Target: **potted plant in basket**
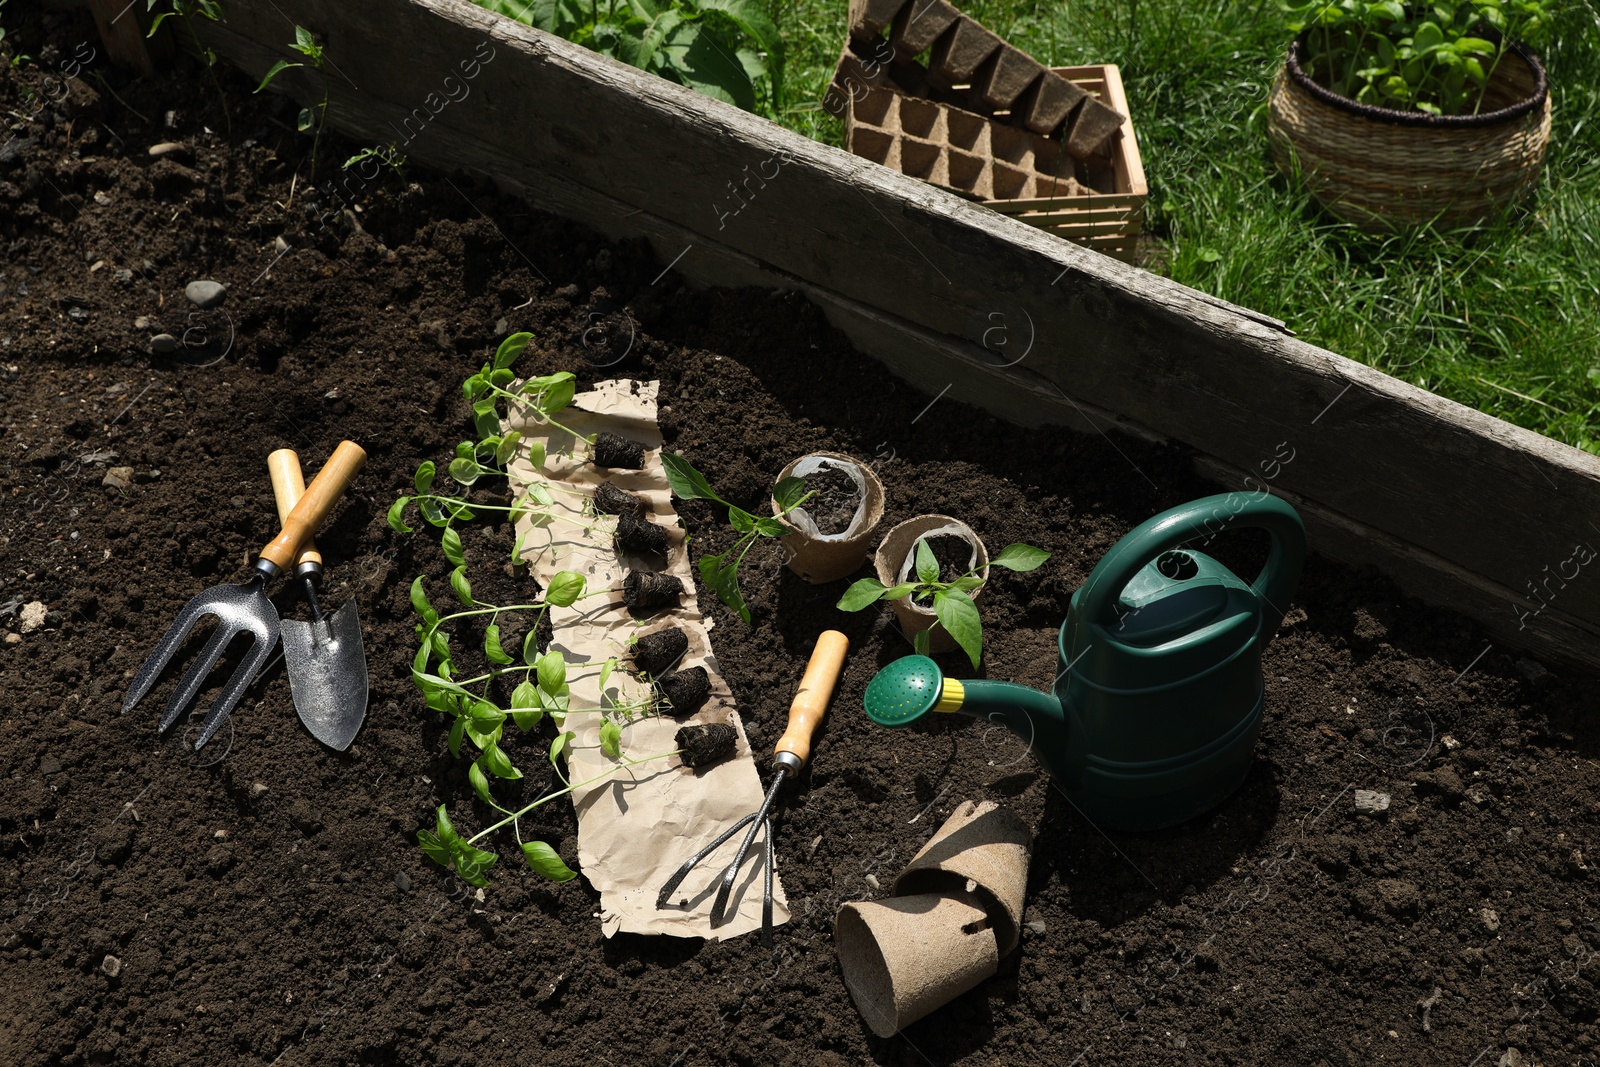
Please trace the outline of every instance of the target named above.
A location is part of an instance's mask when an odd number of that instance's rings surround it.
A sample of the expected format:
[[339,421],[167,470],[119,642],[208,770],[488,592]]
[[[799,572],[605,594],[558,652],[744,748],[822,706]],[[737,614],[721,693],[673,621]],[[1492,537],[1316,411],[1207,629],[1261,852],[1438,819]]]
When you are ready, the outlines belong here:
[[1472,0],[1403,5],[1397,0],[1312,0],[1290,7],[1289,28],[1297,33],[1271,89],[1267,129],[1273,158],[1285,172],[1300,171],[1313,195],[1332,212],[1369,230],[1434,223],[1467,225],[1499,213],[1536,184],[1550,132],[1550,102],[1545,70],[1527,44],[1541,40],[1550,20],[1550,0]]

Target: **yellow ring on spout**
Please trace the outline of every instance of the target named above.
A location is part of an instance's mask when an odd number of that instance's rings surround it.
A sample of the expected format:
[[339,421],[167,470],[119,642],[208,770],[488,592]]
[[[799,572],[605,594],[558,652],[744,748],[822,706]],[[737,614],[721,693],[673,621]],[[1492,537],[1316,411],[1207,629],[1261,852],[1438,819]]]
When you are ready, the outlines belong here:
[[939,699],[931,710],[937,713],[948,713],[957,712],[961,707],[964,701],[964,687],[960,681],[949,678],[944,678]]

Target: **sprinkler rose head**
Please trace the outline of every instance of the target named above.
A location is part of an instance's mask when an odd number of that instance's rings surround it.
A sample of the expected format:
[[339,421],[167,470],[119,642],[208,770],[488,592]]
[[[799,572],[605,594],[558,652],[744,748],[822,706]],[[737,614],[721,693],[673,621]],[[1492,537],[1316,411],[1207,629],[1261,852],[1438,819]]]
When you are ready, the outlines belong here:
[[943,673],[933,660],[925,656],[913,655],[897,660],[880,670],[867,687],[863,702],[866,713],[871,720],[882,726],[897,727],[909,724],[933,709],[940,699],[944,685]]

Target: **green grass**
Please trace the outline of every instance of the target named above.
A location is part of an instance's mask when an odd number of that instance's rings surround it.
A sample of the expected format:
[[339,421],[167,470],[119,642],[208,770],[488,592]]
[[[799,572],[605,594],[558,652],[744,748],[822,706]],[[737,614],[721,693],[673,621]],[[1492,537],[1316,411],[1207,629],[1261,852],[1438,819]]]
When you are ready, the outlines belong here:
[[[1146,265],[1189,286],[1285,320],[1302,338],[1437,393],[1586,450],[1600,454],[1600,87],[1600,15],[1592,0],[1567,0],[1553,39],[1542,54],[1552,83],[1553,138],[1538,193],[1511,219],[1470,232],[1372,236],[1331,218],[1273,168],[1265,143],[1265,101],[1289,35],[1276,2],[1257,0],[1052,0],[965,0],[959,7],[1034,56],[1057,66],[1108,61],[1121,67],[1151,191],[1147,228],[1160,244]],[[819,140],[839,145],[842,130],[819,105],[845,36],[846,0],[774,0],[773,6],[788,47],[784,125]]]

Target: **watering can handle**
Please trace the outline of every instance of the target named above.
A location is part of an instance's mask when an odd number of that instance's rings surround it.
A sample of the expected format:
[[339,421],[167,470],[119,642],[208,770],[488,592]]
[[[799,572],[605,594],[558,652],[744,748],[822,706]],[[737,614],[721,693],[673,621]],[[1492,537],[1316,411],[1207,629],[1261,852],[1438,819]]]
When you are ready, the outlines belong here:
[[1124,589],[1140,570],[1163,553],[1191,540],[1208,539],[1229,529],[1261,528],[1271,535],[1271,550],[1266,564],[1250,586],[1263,605],[1262,643],[1276,632],[1300,576],[1306,550],[1305,526],[1294,508],[1276,496],[1264,493],[1234,492],[1196,500],[1153,517],[1124,536],[1097,565],[1082,588],[1079,609],[1090,622],[1113,623],[1116,619],[1111,608]]

